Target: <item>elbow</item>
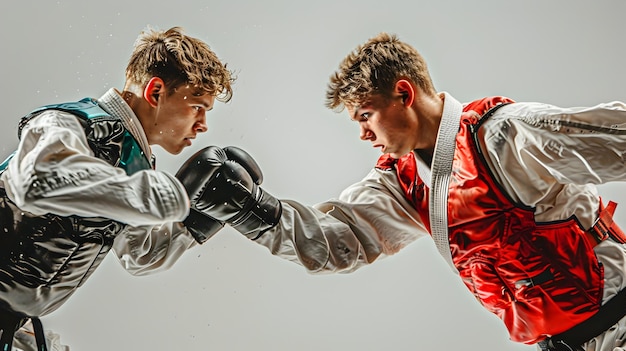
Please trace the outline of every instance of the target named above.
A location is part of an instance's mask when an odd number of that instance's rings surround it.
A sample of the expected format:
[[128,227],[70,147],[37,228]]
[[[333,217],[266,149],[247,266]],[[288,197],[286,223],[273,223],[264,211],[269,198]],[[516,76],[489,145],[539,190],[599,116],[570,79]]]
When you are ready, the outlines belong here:
[[347,273],[352,272],[370,262],[366,258],[361,246],[357,243],[356,245],[348,245],[344,240],[338,240],[334,245],[327,248],[323,255],[309,256],[299,258],[302,264],[310,274],[343,273]]

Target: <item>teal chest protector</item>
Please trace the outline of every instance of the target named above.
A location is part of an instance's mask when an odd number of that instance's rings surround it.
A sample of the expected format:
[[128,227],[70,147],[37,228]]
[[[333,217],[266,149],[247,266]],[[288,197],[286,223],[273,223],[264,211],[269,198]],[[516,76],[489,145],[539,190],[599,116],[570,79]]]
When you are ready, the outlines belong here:
[[[0,350],[11,350],[15,330],[29,318],[33,321],[38,351],[46,351],[42,324],[37,316],[32,316],[19,309],[13,310],[13,302],[19,303],[23,298],[23,290],[36,295],[48,295],[57,299],[64,299],[82,284],[100,264],[111,247],[115,238],[124,228],[125,224],[104,218],[82,218],[74,216],[63,217],[50,214],[39,216],[23,211],[9,200],[4,189],[0,188],[0,230],[3,234],[0,239],[0,287],[11,287],[1,293],[4,299],[0,301]],[[115,167],[122,168],[129,175],[141,170],[152,169],[153,165],[130,132],[125,127],[121,119],[110,115],[100,107],[95,99],[86,98],[81,101],[42,106],[21,119],[18,129],[19,139],[25,125],[33,118],[45,110],[54,109],[74,114],[84,129],[87,142],[94,156]],[[7,168],[15,152],[0,164],[0,174]]]
[[[100,107],[95,99],[85,98],[77,102],[71,102],[58,104],[46,105],[36,109],[22,119],[19,125],[18,137],[24,126],[34,117],[45,110],[53,109],[71,113],[78,117],[85,130],[88,142],[95,156],[106,161],[113,166],[123,168],[129,176],[140,170],[151,169],[153,163],[147,157],[132,134],[124,127],[120,119],[109,114]],[[4,170],[13,156],[13,154],[0,164],[0,172]]]

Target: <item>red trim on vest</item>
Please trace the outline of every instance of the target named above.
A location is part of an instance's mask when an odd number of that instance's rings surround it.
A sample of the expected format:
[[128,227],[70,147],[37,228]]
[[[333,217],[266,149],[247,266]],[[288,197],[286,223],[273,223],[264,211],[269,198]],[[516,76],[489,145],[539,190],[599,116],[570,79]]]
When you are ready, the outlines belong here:
[[[513,203],[494,180],[477,150],[470,130],[490,108],[500,103],[514,102],[504,97],[493,97],[475,101],[464,106],[449,188],[448,215],[450,244],[453,260],[465,285],[487,309],[503,320],[513,341],[532,344],[569,329],[588,318],[597,311],[601,303],[603,286],[603,270],[592,249],[595,244],[575,218],[551,223],[535,223],[533,210]],[[406,197],[417,209],[424,223],[429,229],[428,189],[418,175],[414,155],[411,153],[399,159],[384,155],[380,158],[376,168],[395,169]],[[600,211],[601,223],[619,230],[612,220],[613,204],[606,210]]]

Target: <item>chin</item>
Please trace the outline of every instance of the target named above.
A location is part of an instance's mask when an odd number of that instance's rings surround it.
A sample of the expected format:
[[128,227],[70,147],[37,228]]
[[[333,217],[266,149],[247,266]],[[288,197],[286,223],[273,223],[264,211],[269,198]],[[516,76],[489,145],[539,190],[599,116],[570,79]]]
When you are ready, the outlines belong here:
[[171,147],[169,148],[163,148],[164,150],[170,154],[175,155],[177,155],[181,153],[184,149],[184,147]]

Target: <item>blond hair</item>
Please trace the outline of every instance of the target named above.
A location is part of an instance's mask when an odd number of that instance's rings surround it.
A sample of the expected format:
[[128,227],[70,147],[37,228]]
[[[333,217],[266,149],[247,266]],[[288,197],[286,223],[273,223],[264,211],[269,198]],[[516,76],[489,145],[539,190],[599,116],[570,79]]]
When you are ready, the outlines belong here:
[[396,35],[389,34],[382,32],[358,47],[348,55],[344,59],[340,64],[339,69],[331,75],[326,94],[326,106],[331,109],[341,110],[346,106],[357,106],[363,103],[372,95],[379,94],[385,97],[389,97],[398,79],[404,78],[410,80],[428,94],[436,94],[425,60],[415,48],[399,40]]
[[232,97],[232,89],[231,85],[235,79],[231,71],[227,70],[227,65],[221,62],[207,44],[198,39],[185,35],[181,27],[173,27],[165,31],[160,31],[150,28],[141,32],[137,39],[126,70],[126,79],[142,85],[147,83],[153,77],[160,77],[171,91],[180,86],[188,84],[216,97],[217,101],[228,102]]

